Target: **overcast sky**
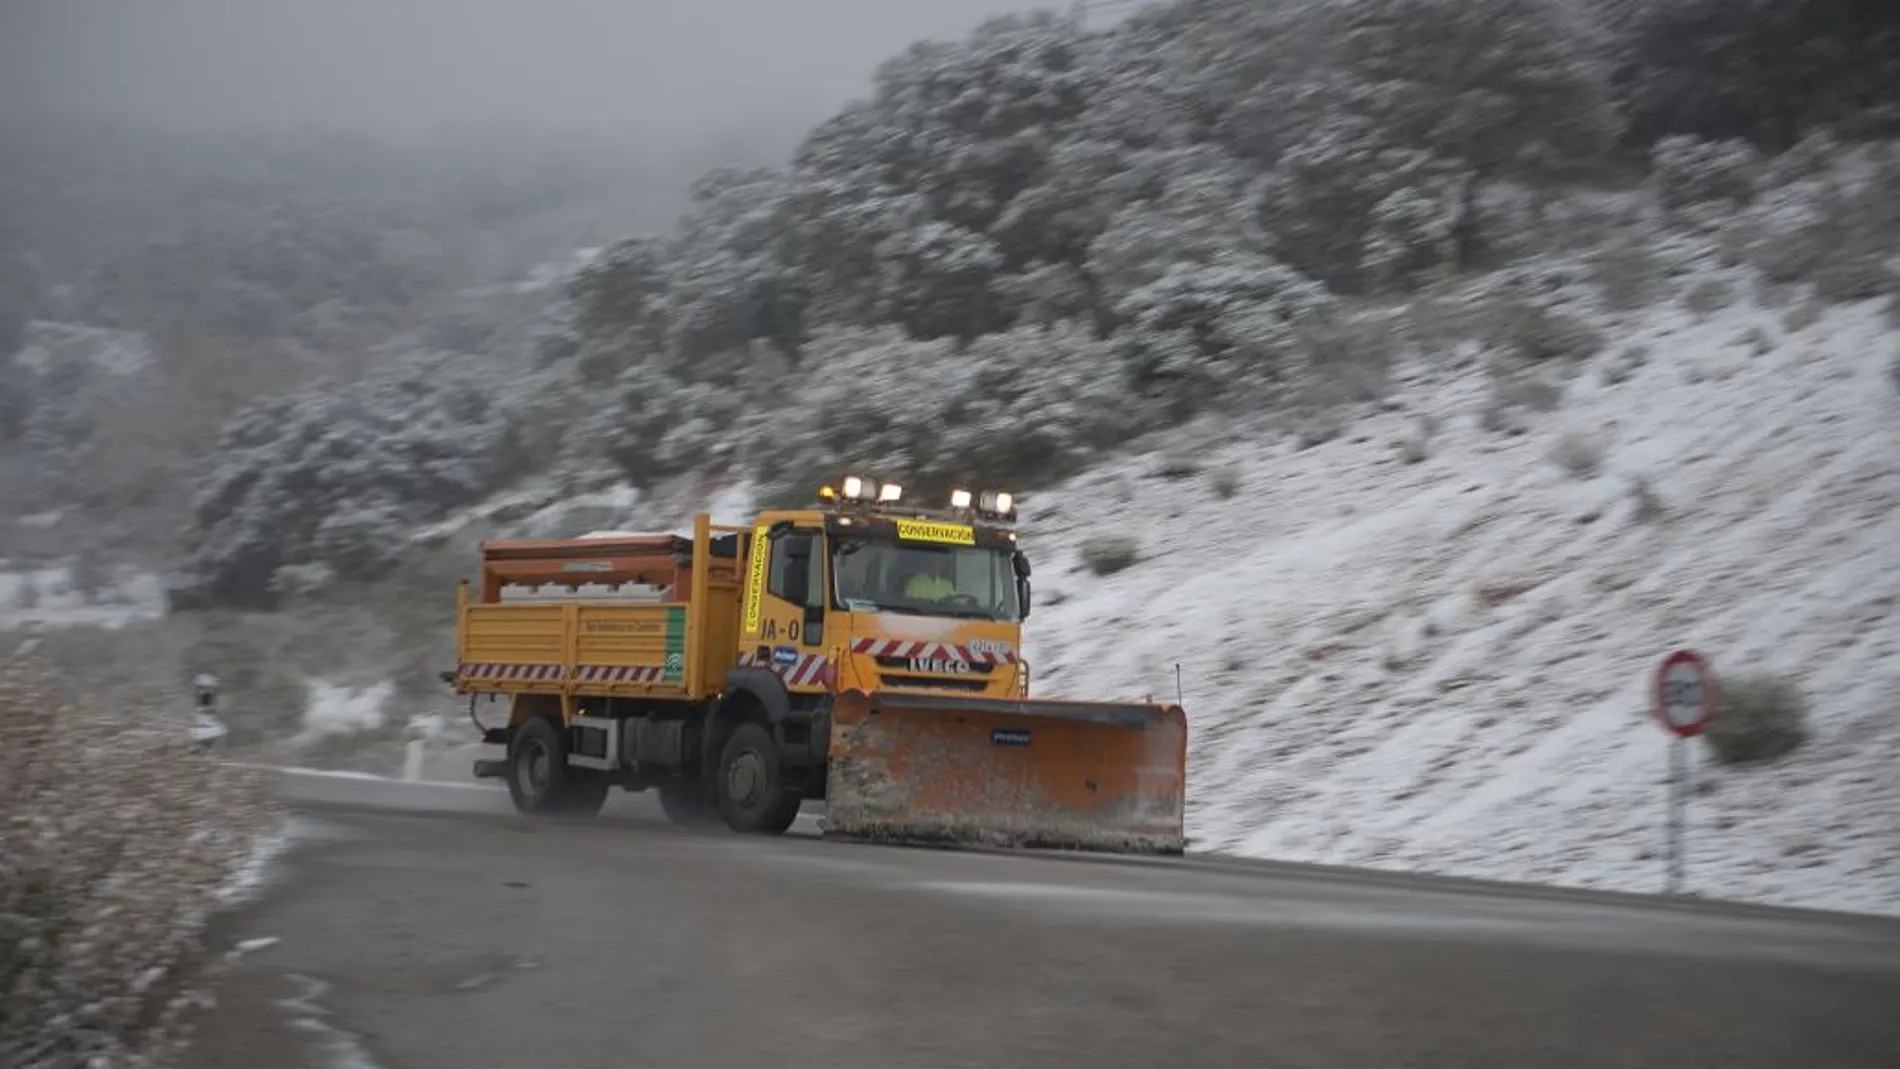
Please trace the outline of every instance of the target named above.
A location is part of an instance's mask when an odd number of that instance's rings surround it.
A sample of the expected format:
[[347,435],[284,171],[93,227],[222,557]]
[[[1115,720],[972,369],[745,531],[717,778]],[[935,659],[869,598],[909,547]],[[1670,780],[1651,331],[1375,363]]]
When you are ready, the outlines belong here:
[[0,110],[48,115],[102,114],[174,125],[319,124],[396,135],[440,125],[494,121],[608,129],[727,128],[774,120],[817,118],[860,90],[874,64],[920,36],[959,37],[988,14],[1065,4],[1063,0],[502,0],[0,0]]

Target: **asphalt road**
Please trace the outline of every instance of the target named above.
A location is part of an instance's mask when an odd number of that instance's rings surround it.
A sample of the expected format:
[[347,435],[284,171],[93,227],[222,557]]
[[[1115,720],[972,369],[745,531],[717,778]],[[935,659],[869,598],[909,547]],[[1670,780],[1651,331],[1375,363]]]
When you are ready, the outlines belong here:
[[498,790],[298,776],[287,778],[297,842],[269,896],[213,933],[223,944],[275,938],[239,961],[189,1063],[199,1069],[678,1067],[961,1067],[1483,1069],[1900,1066],[1900,923],[1243,863],[1107,860],[914,850],[821,842],[805,833],[774,840],[682,831],[658,822],[645,798],[616,799],[600,822],[552,825],[516,819]]

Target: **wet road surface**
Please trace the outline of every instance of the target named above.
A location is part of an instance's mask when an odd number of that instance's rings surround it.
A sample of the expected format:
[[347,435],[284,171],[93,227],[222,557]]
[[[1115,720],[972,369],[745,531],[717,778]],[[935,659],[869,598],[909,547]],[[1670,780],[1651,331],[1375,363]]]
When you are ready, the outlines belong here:
[[1278,866],[956,853],[682,831],[657,821],[646,798],[618,796],[598,823],[548,824],[516,819],[497,789],[293,777],[295,844],[267,898],[217,930],[219,940],[277,939],[239,961],[189,1063],[201,1069],[378,1065],[384,1069],[554,1069],[558,1067],[963,1067],[1481,1069],[1900,1066],[1900,923]]

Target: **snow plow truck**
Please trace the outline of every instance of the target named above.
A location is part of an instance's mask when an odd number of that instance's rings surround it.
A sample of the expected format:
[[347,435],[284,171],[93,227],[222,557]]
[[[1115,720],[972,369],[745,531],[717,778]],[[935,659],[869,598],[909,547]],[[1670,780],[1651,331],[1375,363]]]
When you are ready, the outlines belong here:
[[[1020,632],[1031,606],[1030,564],[1019,545],[1011,494],[954,490],[945,509],[907,508],[901,487],[852,476],[804,509],[763,511],[745,526],[721,525],[698,513],[688,535],[608,532],[568,539],[485,541],[478,586],[464,579],[457,593],[457,668],[443,677],[466,696],[484,742],[505,746],[505,756],[476,761],[476,776],[504,779],[519,813],[551,816],[594,816],[612,789],[655,790],[667,819],[758,834],[784,833],[807,800],[822,801],[824,837],[873,842],[1181,854],[1184,844],[1186,722],[1179,705],[1148,702],[1032,699]],[[482,698],[507,701],[506,726],[488,726],[477,709]]]

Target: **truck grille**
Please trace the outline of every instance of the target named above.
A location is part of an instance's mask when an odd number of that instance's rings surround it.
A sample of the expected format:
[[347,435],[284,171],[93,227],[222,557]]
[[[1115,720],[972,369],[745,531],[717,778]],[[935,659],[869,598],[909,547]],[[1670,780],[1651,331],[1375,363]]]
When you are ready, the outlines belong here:
[[947,690],[977,692],[984,690],[988,684],[988,680],[981,678],[964,678],[880,673],[880,680],[884,685],[898,687],[930,688]]

